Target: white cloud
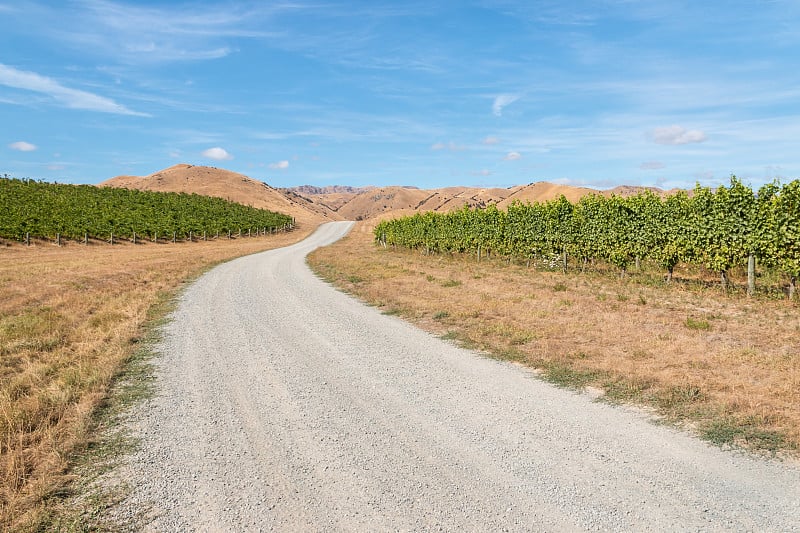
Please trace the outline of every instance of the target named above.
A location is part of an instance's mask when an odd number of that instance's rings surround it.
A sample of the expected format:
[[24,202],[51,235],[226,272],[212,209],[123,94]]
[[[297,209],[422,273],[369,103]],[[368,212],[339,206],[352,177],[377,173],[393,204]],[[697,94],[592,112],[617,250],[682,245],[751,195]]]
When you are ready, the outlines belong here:
[[447,144],[440,142],[435,143],[431,146],[431,150],[437,151],[441,150],[458,151],[465,150],[465,147],[457,144],[451,141]]
[[699,130],[689,130],[677,125],[661,127],[655,128],[652,132],[652,140],[658,144],[669,145],[678,145],[704,142],[707,138],[706,134]]
[[[55,37],[81,49],[92,47],[99,52],[125,59],[129,63],[208,60],[226,57],[237,50],[226,41],[239,38],[266,38],[273,34],[261,30],[258,25],[273,13],[293,9],[288,7],[230,5],[205,7],[197,5],[188,10],[183,5],[144,6],[105,0],[84,0],[75,5],[68,16],[75,18],[76,24],[53,32]],[[53,15],[60,14],[54,10]]]
[[659,161],[647,161],[640,164],[639,168],[645,170],[656,170],[665,168],[665,164]]
[[482,142],[482,144],[487,145],[492,145],[497,144],[501,141],[496,137],[490,136],[487,136]]
[[283,160],[278,162],[268,164],[270,169],[281,170],[287,169],[289,166],[289,161],[287,160]]
[[519,95],[507,94],[502,94],[497,96],[494,100],[492,107],[493,114],[498,117],[502,115],[503,108],[511,104],[519,99]]
[[23,141],[18,141],[12,143],[8,145],[11,149],[19,151],[26,152],[34,151],[38,148],[36,145]]
[[66,87],[52,79],[33,72],[22,71],[0,64],[0,85],[27,90],[47,95],[69,108],[125,115],[149,116],[145,114],[133,111],[122,105],[115,102],[111,99],[88,92]]
[[471,172],[472,175],[477,176],[488,176],[493,175],[491,171],[487,169],[482,169],[479,171]]
[[504,158],[504,160],[509,161],[517,160],[521,158],[522,156],[519,152],[513,151],[507,154]]
[[224,149],[220,147],[213,147],[203,151],[201,154],[205,157],[216,160],[230,160],[234,157]]

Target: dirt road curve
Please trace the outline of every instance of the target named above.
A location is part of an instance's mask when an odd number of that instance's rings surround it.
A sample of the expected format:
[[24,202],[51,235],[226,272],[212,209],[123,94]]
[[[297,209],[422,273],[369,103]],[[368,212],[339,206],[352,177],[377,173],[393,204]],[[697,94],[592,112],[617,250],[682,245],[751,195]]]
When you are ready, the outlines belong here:
[[123,522],[145,510],[140,526],[149,531],[438,531],[723,530],[800,531],[800,469],[791,465],[758,460],[719,450],[670,429],[653,424],[636,411],[612,407],[540,382],[525,370],[460,349],[357,302],[318,280],[305,266],[304,256],[315,247],[334,241],[349,230],[349,223],[332,223],[298,245],[232,261],[209,272],[187,290],[167,330],[158,364],[159,393],[136,413],[131,425],[144,442],[125,471],[135,490],[116,512]]

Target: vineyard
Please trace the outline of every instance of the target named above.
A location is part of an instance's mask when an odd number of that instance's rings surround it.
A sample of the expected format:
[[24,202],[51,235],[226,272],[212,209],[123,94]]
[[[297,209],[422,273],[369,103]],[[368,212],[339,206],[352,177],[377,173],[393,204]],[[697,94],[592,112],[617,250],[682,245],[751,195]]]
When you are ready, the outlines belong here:
[[32,237],[60,241],[64,239],[80,240],[97,239],[105,240],[146,238],[154,241],[204,235],[218,235],[254,231],[258,233],[290,228],[293,222],[293,217],[265,210],[249,207],[222,199],[192,194],[154,192],[113,188],[100,188],[89,185],[69,185],[7,178],[0,179],[0,238],[29,242]]
[[729,270],[748,263],[750,291],[754,283],[754,262],[781,273],[788,282],[790,299],[796,296],[795,285],[800,272],[800,179],[781,186],[778,182],[766,184],[756,192],[733,176],[729,184],[715,190],[697,185],[692,195],[682,192],[662,198],[648,191],[631,197],[589,195],[574,204],[562,197],[545,203],[514,203],[504,210],[491,206],[485,209],[464,209],[448,213],[426,213],[380,222],[374,230],[375,239],[382,244],[420,249],[430,252],[471,253],[478,257],[492,255],[559,266],[566,271],[571,261],[583,268],[597,261],[603,261],[625,272],[633,262],[651,261],[663,268],[669,281],[677,263],[697,264],[719,274],[723,286],[727,286]]

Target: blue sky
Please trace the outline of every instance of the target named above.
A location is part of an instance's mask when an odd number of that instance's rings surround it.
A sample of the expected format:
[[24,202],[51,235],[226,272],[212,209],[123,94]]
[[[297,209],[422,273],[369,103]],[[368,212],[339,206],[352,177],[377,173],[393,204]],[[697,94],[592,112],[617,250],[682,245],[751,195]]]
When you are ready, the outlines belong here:
[[778,177],[784,182],[800,177],[800,3],[794,0],[692,1],[673,0],[342,2],[294,0],[270,2],[125,2],[98,0],[35,2],[0,0],[0,174],[72,183],[96,183],[119,174],[145,175],[178,163],[217,166],[245,174],[278,187],[306,184],[411,185],[426,188],[456,185],[505,186],[541,181],[606,188],[621,184],[684,187],[725,183],[733,173],[755,186]]

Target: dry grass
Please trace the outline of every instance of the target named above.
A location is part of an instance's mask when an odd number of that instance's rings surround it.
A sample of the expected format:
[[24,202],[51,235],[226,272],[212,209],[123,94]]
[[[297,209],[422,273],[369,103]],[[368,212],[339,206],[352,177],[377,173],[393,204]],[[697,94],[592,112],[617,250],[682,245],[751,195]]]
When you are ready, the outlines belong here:
[[359,225],[345,240],[311,255],[310,262],[323,276],[388,313],[399,314],[440,335],[541,370],[543,376],[555,382],[578,388],[589,386],[602,389],[606,399],[650,406],[670,421],[684,425],[716,443],[791,454],[800,444],[800,316],[797,306],[783,300],[722,295],[716,286],[705,288],[702,283],[663,285],[645,277],[548,272],[500,261],[476,262],[474,257],[426,256],[414,251],[374,247],[369,226]]
[[69,481],[70,458],[90,440],[92,416],[108,393],[109,387],[135,349],[150,307],[175,293],[182,283],[210,266],[227,259],[296,242],[311,231],[299,229],[294,232],[263,237],[178,244],[90,245],[70,244],[61,248],[42,243],[29,248],[19,245],[0,248],[0,529],[18,528],[35,523],[47,498]]

